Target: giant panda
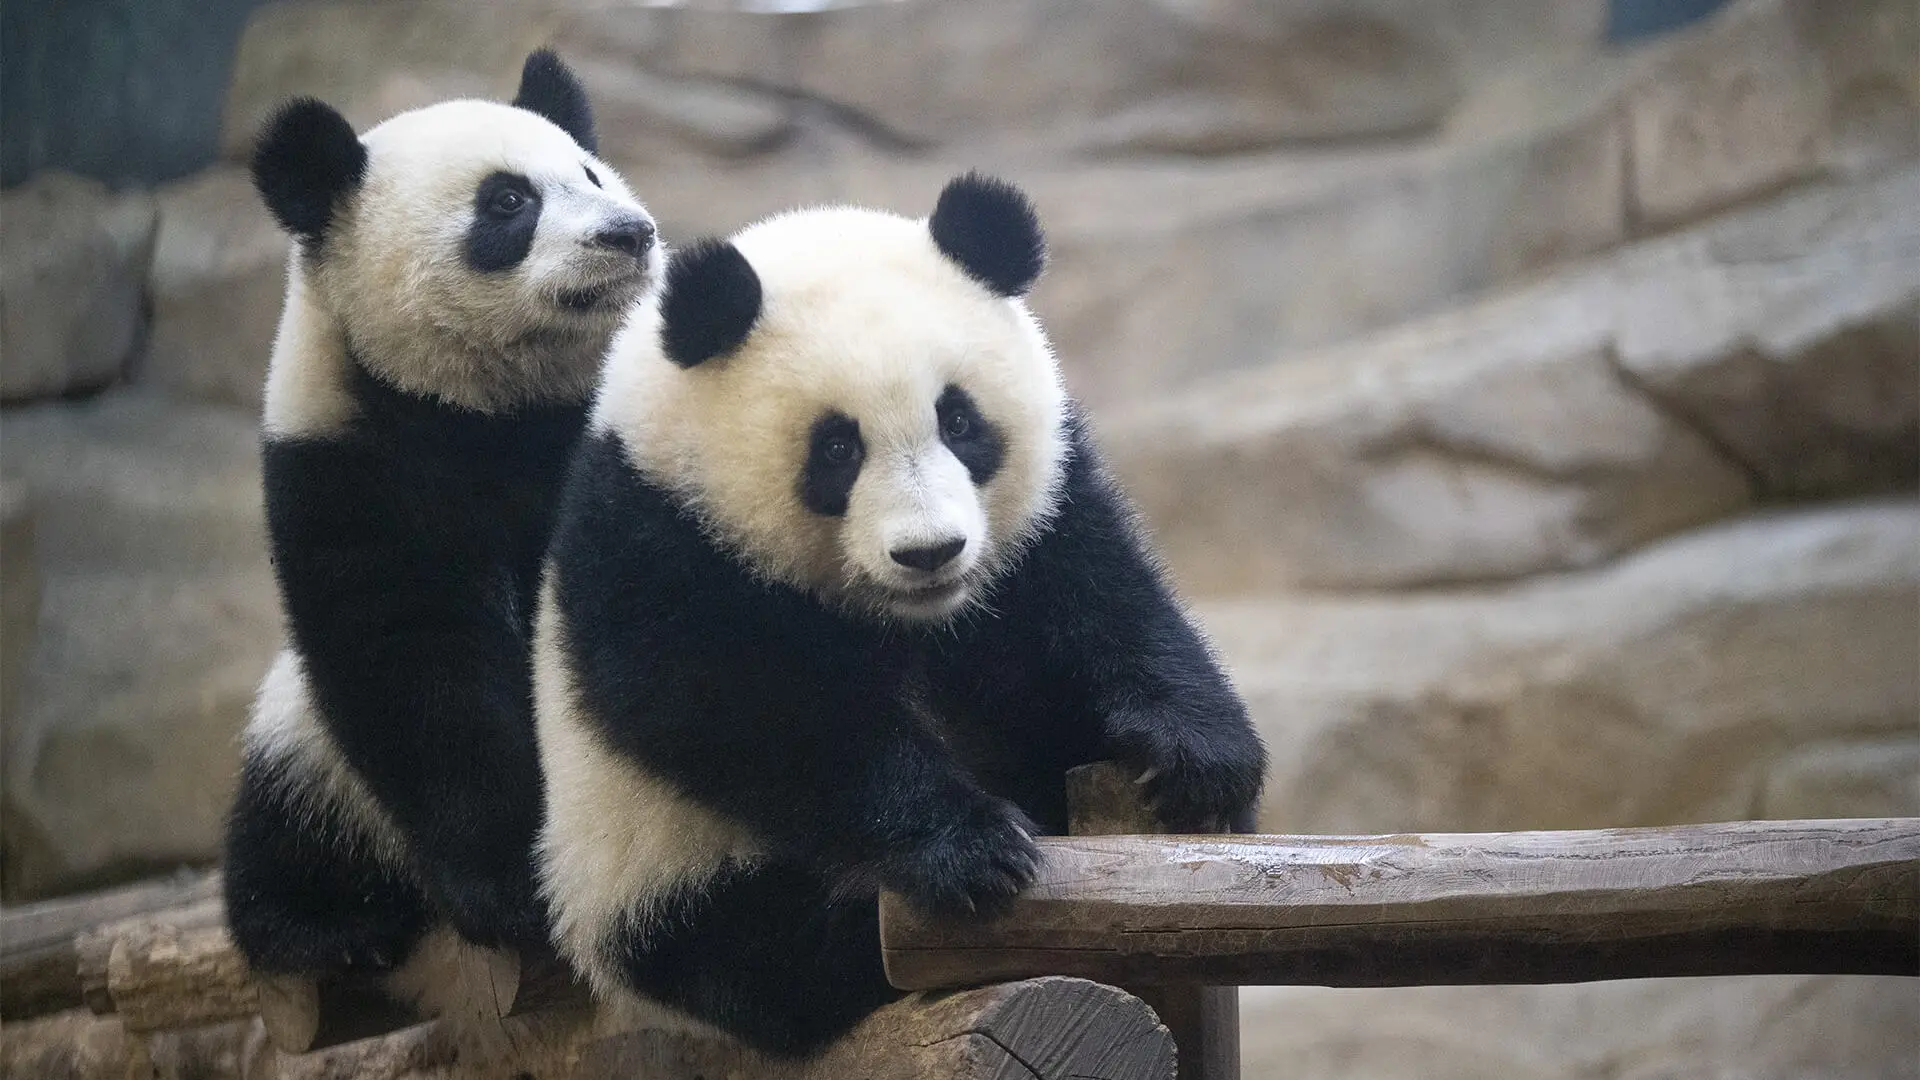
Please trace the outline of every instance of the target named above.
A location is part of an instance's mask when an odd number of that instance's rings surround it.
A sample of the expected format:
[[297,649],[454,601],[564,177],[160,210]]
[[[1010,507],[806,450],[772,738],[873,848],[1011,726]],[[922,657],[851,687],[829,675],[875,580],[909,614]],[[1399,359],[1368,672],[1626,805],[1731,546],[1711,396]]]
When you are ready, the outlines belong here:
[[1046,336],[1022,299],[1044,266],[1044,237],[1026,196],[1005,182],[969,173],[946,185],[926,220],[848,207],[795,211],[676,253],[659,303],[641,305],[614,343],[559,513],[543,583],[534,646],[536,714],[547,801],[538,859],[558,946],[602,999],[647,1001],[775,1055],[807,1055],[892,996],[881,969],[875,898],[883,887],[932,912],[993,912],[1034,877],[1037,834],[1065,831],[1064,771],[1110,757],[1135,769],[1161,820],[1176,830],[1250,828],[1266,757],[1239,695],[1171,591],[1064,385]]
[[614,170],[597,157],[589,103],[575,76],[545,49],[527,58],[513,103],[454,100],[397,115],[358,137],[340,113],[313,99],[289,102],[265,125],[250,166],[259,195],[293,240],[284,308],[266,381],[262,449],[267,526],[288,639],[261,685],[243,742],[241,775],[226,834],[225,894],[232,935],[256,974],[309,976],[360,968],[400,976],[427,935],[473,946],[542,946],[548,938],[531,862],[541,795],[529,672],[530,631],[541,559],[570,452],[583,428],[600,361],[627,308],[659,283],[662,258],[653,220]]

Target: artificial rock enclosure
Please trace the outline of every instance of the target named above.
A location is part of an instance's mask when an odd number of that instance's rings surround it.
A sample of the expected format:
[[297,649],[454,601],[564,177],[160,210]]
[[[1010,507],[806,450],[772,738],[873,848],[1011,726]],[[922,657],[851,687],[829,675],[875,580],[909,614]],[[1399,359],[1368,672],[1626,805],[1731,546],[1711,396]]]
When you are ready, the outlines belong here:
[[[1036,197],[1055,255],[1034,299],[1114,461],[1251,704],[1275,759],[1261,827],[1289,833],[1568,828],[1734,819],[1920,814],[1920,10],[1915,0],[1737,0],[1704,21],[1636,45],[1605,45],[1601,0],[1318,0],[1311,4],[910,0],[783,15],[711,8],[388,2],[270,4],[253,12],[234,61],[218,164],[148,191],[44,172],[0,194],[0,412],[4,900],[17,903],[212,858],[235,766],[234,736],[279,635],[257,492],[257,402],[280,296],[286,245],[251,192],[240,161],[264,111],[290,93],[317,93],[364,127],[397,110],[463,93],[507,97],[527,49],[550,42],[580,70],[596,100],[604,148],[675,239],[726,230],[785,205],[833,197],[915,212],[956,168],[980,165],[1016,179]],[[1779,977],[1543,987],[1243,991],[1247,1077],[1920,1077],[1920,994],[1908,980]],[[234,1076],[237,1060],[168,1066]]]

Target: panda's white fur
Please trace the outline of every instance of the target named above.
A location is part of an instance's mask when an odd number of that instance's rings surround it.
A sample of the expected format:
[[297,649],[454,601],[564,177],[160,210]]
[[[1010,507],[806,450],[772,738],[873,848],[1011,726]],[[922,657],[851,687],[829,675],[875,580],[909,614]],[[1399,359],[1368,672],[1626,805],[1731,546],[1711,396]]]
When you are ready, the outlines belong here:
[[[627,256],[581,244],[614,211],[646,212],[617,172],[550,122],[522,109],[485,101],[453,100],[398,114],[361,136],[369,156],[366,183],[341,214],[325,258],[309,271],[297,254],[290,259],[286,302],[268,378],[264,421],[271,433],[308,434],[334,429],[353,412],[344,390],[348,344],[373,371],[397,387],[486,413],[531,402],[580,398],[592,392],[607,341],[642,288]],[[543,205],[531,252],[510,272],[479,275],[463,264],[460,253],[477,183],[490,172],[515,171],[541,185]],[[616,282],[622,294],[581,313],[555,306],[556,294]],[[647,279],[658,280],[664,254],[658,244],[650,252]]]
[[538,850],[542,889],[552,909],[555,944],[602,1001],[629,999],[610,950],[615,933],[631,926],[645,933],[669,903],[687,891],[701,889],[729,864],[750,865],[760,856],[760,846],[749,830],[691,801],[641,765],[613,752],[582,717],[565,654],[566,626],[544,585],[533,651],[535,700],[548,807]]
[[[619,435],[641,472],[697,505],[718,538],[738,549],[755,569],[775,579],[872,613],[916,620],[945,618],[968,603],[1050,513],[1066,454],[1063,426],[1065,392],[1058,366],[1042,329],[1019,297],[983,302],[982,287],[936,248],[926,222],[865,208],[837,207],[782,214],[750,227],[731,239],[762,281],[766,302],[747,342],[729,355],[688,369],[662,354],[657,304],[639,308],[611,346],[591,425]],[[794,463],[805,458],[809,427],[824,406],[857,413],[867,454],[844,517],[811,514],[792,496]],[[932,403],[944,385],[961,381],[1007,437],[1004,464],[983,491],[973,486],[962,463],[941,444]],[[889,552],[955,538],[967,541],[960,555],[933,576],[894,563]]]

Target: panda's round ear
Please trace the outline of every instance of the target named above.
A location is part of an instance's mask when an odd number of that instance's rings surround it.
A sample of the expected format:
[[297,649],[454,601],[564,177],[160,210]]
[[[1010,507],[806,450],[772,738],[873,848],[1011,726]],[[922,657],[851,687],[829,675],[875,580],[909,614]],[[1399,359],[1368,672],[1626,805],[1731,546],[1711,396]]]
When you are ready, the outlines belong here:
[[252,181],[272,214],[282,227],[309,246],[317,245],[331,222],[338,199],[358,188],[364,178],[369,154],[346,119],[330,106],[311,98],[297,98],[283,105],[264,126],[251,160]]
[[747,338],[761,310],[762,292],[759,277],[742,253],[728,240],[702,239],[674,253],[665,274],[661,304],[661,341],[667,357],[685,369],[733,351]]
[[597,140],[588,96],[578,78],[552,50],[543,48],[532,52],[524,62],[520,84],[512,105],[540,115],[565,131],[586,151],[597,154]]
[[1046,245],[1036,213],[1026,195],[1010,183],[972,171],[947,183],[929,220],[929,229],[938,248],[975,279],[1002,297],[1023,296],[1040,276],[1046,261]]

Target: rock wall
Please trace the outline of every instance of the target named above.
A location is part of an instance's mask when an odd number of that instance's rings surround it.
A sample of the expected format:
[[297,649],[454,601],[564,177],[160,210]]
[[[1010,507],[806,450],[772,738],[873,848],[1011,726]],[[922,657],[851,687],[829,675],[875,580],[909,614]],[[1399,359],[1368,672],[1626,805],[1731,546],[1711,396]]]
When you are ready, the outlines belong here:
[[[1252,705],[1275,758],[1262,823],[1286,831],[1546,828],[1764,817],[1920,814],[1920,70],[1920,5],[1910,0],[1737,0],[1700,25],[1623,48],[1602,45],[1603,0],[1315,0],[1306,4],[914,0],[774,16],[714,3],[680,7],[304,0],[262,7],[241,37],[215,166],[147,193],[48,174],[0,196],[0,504],[0,897],[13,902],[215,855],[239,725],[280,630],[259,524],[256,409],[288,254],[239,163],[263,111],[294,92],[326,96],[359,124],[454,94],[507,95],[526,49],[554,42],[588,79],[608,151],[678,241],[801,202],[843,198],[920,214],[947,175],[977,165],[1015,176],[1040,202],[1056,258],[1034,299],[1116,465]],[[1248,1077],[1920,1077],[1920,997],[1901,981],[1795,978],[1403,991],[1248,990],[1243,1000]]]

